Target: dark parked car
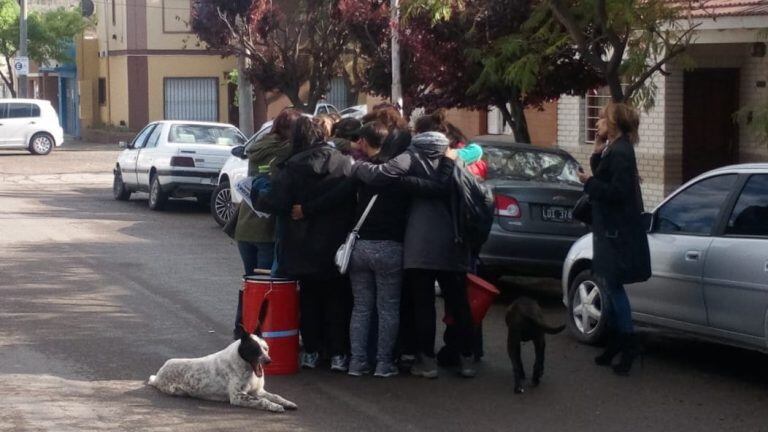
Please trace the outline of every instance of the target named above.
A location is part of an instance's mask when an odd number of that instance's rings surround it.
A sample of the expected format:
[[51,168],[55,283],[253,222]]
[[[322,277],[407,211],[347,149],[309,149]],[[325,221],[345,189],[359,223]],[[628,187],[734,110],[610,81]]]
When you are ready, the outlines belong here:
[[565,150],[515,143],[510,135],[487,135],[474,138],[471,142],[479,144],[484,150],[483,158],[489,166],[486,184],[491,185],[495,197],[496,217],[488,240],[481,250],[480,259],[480,270],[483,275],[492,277],[507,274],[559,277],[566,256],[572,244],[588,231],[588,227],[572,219],[572,207],[583,192],[576,174],[580,164]]

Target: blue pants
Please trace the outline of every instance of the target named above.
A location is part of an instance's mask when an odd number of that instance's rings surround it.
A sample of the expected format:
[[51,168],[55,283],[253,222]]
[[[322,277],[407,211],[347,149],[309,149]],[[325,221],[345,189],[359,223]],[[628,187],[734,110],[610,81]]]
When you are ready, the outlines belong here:
[[623,334],[630,334],[634,332],[632,320],[630,303],[623,284],[615,278],[606,277],[602,277],[602,284],[604,291],[608,298],[609,316],[612,320],[611,324],[616,332]]
[[[369,340],[372,324],[378,329],[376,344],[377,348],[376,363],[393,365],[393,351],[398,334],[402,277],[402,258],[403,248],[402,243],[391,241],[358,240],[352,253],[350,265],[350,277],[354,301],[350,327],[350,335],[352,359],[358,364],[368,364],[368,348],[372,341]],[[371,323],[375,319],[377,323]]]
[[[237,244],[244,268],[244,276],[251,276],[255,274],[253,269],[271,269],[274,257],[274,243],[270,242],[248,242],[238,241]],[[242,291],[239,291],[234,332],[233,335],[238,339],[242,330],[239,326],[242,320]]]

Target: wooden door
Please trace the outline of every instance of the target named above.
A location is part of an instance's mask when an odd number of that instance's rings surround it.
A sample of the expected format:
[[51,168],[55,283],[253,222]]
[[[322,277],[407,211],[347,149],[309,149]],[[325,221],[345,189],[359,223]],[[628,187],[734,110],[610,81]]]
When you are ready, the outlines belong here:
[[738,162],[738,127],[732,117],[739,107],[739,69],[697,69],[684,74],[683,130],[683,152],[682,156],[683,182],[709,170]]

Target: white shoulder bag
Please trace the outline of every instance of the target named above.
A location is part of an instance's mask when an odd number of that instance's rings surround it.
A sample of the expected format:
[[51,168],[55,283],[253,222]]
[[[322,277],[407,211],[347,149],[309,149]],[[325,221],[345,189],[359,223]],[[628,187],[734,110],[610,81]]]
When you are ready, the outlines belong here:
[[341,275],[342,274],[346,274],[349,264],[352,252],[356,241],[358,237],[358,233],[369,213],[378,196],[379,195],[374,195],[369,202],[365,210],[358,221],[356,225],[348,235],[345,242],[339,247],[335,255],[335,263]]

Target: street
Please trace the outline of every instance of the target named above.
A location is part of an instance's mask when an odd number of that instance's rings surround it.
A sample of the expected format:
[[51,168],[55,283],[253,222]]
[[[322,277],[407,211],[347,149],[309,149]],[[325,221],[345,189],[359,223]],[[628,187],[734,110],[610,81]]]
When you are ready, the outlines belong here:
[[[584,430],[607,431],[768,431],[768,360],[764,354],[687,339],[655,331],[645,332],[646,352],[626,379],[592,363],[599,348],[579,344],[565,332],[549,337],[543,383],[521,395],[512,394],[512,368],[506,354],[505,304],[521,293],[538,298],[552,324],[562,324],[567,316],[559,298],[559,281],[516,278],[503,280],[505,293],[489,313],[484,326],[486,354],[476,379],[462,379],[443,369],[437,381],[401,376],[390,379],[356,378],[329,372],[327,366],[295,375],[267,377],[267,389],[299,404],[299,411],[278,415],[212,402],[164,395],[144,383],[170,357],[200,357],[224,348],[230,341],[242,265],[234,242],[222,233],[207,211],[192,200],[171,201],[163,213],[148,210],[146,194],[136,194],[126,203],[112,199],[112,171],[118,152],[116,147],[70,143],[46,156],[32,156],[23,151],[0,151],[0,402],[0,431],[89,431],[93,430],[210,431],[233,430],[381,431],[525,431]],[[533,346],[526,343],[523,357],[529,376],[533,362]]]

